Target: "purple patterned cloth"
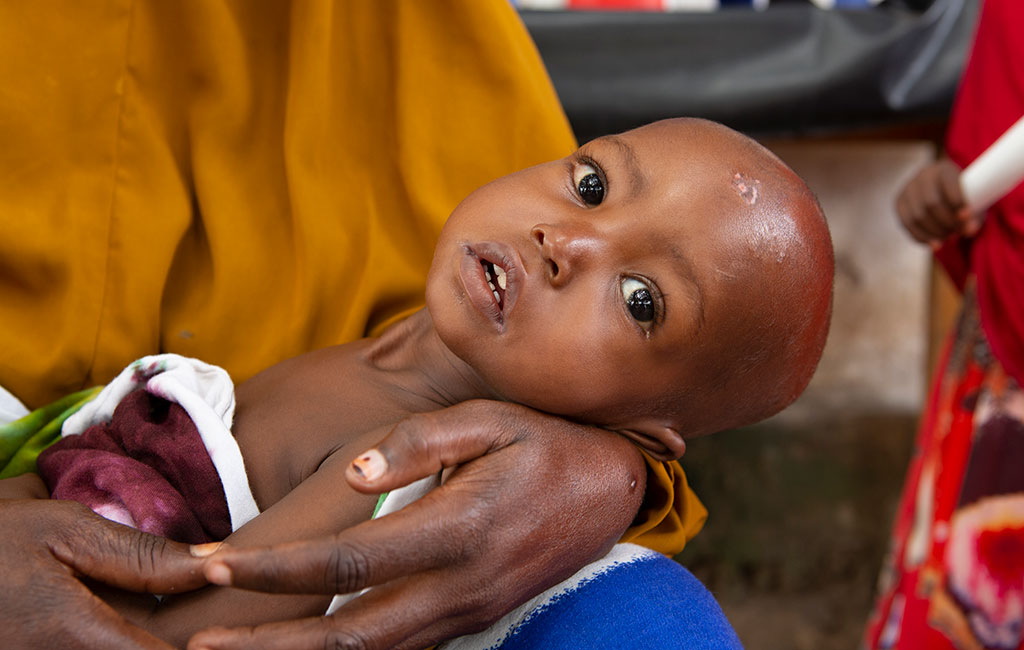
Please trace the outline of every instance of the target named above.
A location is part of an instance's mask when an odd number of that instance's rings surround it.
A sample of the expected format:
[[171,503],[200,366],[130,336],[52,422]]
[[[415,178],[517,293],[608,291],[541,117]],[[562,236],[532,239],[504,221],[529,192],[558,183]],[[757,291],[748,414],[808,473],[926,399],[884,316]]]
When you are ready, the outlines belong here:
[[231,533],[231,521],[221,481],[193,421],[179,405],[137,389],[125,397],[116,408],[110,422],[91,426],[80,435],[66,436],[39,455],[38,470],[54,498],[81,502],[105,517],[150,533],[187,543],[199,543],[221,540]]

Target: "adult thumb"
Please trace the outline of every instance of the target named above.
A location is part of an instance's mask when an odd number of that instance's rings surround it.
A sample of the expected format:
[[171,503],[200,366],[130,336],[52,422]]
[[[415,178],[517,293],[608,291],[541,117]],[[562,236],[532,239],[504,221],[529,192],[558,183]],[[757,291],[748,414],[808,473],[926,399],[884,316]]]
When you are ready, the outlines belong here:
[[159,594],[168,594],[195,589],[208,583],[202,573],[202,558],[191,554],[189,545],[176,542],[109,521],[85,509],[76,510],[75,516],[69,516],[63,527],[62,534],[54,535],[47,543],[56,558],[78,573],[112,586],[131,591]]

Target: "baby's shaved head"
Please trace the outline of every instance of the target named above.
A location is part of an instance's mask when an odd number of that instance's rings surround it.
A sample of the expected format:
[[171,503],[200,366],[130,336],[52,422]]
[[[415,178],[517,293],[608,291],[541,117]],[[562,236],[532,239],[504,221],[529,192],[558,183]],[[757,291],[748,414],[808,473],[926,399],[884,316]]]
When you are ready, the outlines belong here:
[[428,307],[443,342],[470,367],[494,396],[620,431],[663,459],[683,454],[684,438],[751,423],[781,410],[804,389],[821,355],[830,319],[833,266],[831,240],[820,207],[802,180],[760,144],[717,123],[675,118],[589,142],[572,156],[517,172],[478,189],[458,206],[442,231],[428,283]]
[[706,344],[699,363],[703,380],[681,386],[663,405],[674,410],[683,436],[693,436],[756,422],[782,410],[801,394],[816,368],[826,340],[831,314],[834,259],[829,231],[819,202],[800,177],[761,144],[722,125],[702,120],[679,119],[649,125],[661,139],[689,140],[688,153],[702,152],[715,160],[704,190],[715,195],[720,208],[718,238],[730,240],[726,255],[714,257],[713,270],[725,300],[714,301],[715,313],[708,316]]

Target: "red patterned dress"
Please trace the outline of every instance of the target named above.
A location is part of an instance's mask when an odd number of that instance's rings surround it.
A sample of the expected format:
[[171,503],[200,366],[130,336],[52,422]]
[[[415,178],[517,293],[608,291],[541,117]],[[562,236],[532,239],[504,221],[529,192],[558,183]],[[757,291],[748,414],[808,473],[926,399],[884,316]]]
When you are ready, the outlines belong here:
[[[944,352],[924,414],[893,529],[891,547],[880,577],[879,595],[863,643],[870,649],[1024,649],[1024,390],[1024,198],[1024,186],[1019,186],[988,211],[983,228],[974,239],[951,239],[937,255],[964,294],[962,314]],[[986,0],[951,118],[946,147],[951,158],[963,167],[974,159],[1024,113],[1024,0]]]

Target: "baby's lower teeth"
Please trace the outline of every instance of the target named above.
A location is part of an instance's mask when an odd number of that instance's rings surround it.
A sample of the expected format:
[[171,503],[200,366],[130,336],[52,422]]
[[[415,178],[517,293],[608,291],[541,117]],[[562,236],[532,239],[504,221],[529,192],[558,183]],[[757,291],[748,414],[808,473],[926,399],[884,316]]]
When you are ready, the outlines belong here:
[[493,294],[494,295],[496,302],[497,300],[500,304],[500,299],[499,294],[496,289],[495,291],[494,289]]
[[493,282],[489,281],[488,280],[489,287],[493,290],[491,291],[496,291],[496,288]]

